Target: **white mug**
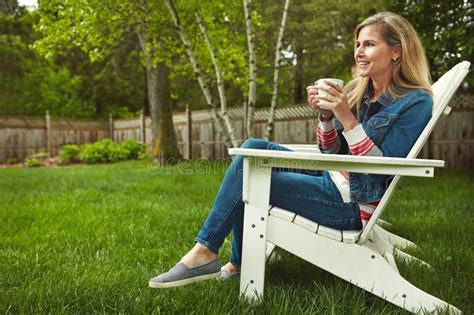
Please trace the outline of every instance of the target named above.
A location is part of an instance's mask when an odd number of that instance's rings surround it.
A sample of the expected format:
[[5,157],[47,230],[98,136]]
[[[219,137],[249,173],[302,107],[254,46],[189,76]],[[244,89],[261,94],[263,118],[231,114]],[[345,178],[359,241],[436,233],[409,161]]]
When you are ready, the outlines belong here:
[[[344,81],[339,79],[333,78],[324,78],[316,81],[317,86],[321,86],[330,87],[323,81],[328,80],[329,80],[333,82],[342,88],[344,85]],[[318,95],[324,97],[327,95],[327,92],[321,89],[319,90],[318,91]]]
[[[344,81],[339,79],[333,78],[324,78],[316,81],[315,83],[319,86],[329,87],[330,86],[323,81],[328,80],[329,80],[333,82],[342,88],[344,85]],[[325,91],[321,89],[318,89],[318,95],[322,97],[324,97],[328,95],[329,94]],[[333,109],[328,107],[323,104],[321,104],[320,107],[326,109]]]

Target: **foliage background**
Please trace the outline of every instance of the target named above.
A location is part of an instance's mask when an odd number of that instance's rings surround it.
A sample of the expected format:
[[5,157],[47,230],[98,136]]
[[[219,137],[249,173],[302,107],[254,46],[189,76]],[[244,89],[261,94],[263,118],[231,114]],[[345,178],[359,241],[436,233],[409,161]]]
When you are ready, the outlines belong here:
[[[149,114],[145,69],[143,63],[144,54],[140,49],[130,8],[134,1],[123,1],[121,7],[114,6],[112,2],[39,0],[39,10],[28,10],[18,5],[17,0],[2,0],[0,7],[0,115],[43,115],[47,109],[53,116],[101,118],[112,114],[116,117],[130,117],[142,110]],[[365,1],[312,1],[292,0],[289,11],[289,19],[284,41],[284,59],[280,74],[281,89],[280,104],[304,103],[305,86],[310,84],[317,78],[325,76],[341,77],[347,81],[351,78],[353,30],[356,24],[377,11],[390,10],[407,17],[419,32],[425,46],[434,80],[460,60],[473,60],[472,0],[437,1]],[[177,8],[214,93],[217,99],[216,80],[208,54],[194,19],[194,11],[200,10],[205,19],[211,39],[215,46],[225,79],[225,85],[230,106],[241,106],[245,100],[247,91],[247,56],[245,30],[241,1],[233,0],[225,4],[213,1],[176,1]],[[182,111],[188,103],[194,110],[207,107],[183,48],[173,30],[167,12],[156,7],[149,16],[149,31],[163,34],[166,43],[155,47],[170,68],[172,107],[173,111]],[[252,17],[255,28],[258,70],[257,107],[268,107],[271,99],[274,50],[284,1],[258,0],[252,2]],[[80,33],[81,27],[73,35],[55,30],[56,25],[50,23],[66,12],[70,12],[70,23],[81,21],[82,26],[100,17],[98,25],[104,25],[104,31]],[[465,92],[472,92],[474,82],[471,76],[462,87]],[[105,25],[117,25],[117,31],[106,31]],[[87,5],[91,8],[100,8],[105,11],[86,10]]]

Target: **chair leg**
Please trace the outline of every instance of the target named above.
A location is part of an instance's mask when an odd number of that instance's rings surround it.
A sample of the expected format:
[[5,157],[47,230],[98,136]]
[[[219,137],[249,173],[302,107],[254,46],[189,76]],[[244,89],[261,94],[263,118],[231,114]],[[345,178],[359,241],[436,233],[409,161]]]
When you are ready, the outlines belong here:
[[[310,232],[292,223],[270,216],[268,231],[268,240],[278,246],[343,279],[369,292],[410,312],[438,312],[442,309],[448,309],[453,313],[460,314],[459,310],[453,306],[431,295],[416,287],[403,278],[393,266],[383,257],[376,244],[369,241],[365,244],[360,245],[348,244],[332,240]],[[305,242],[299,242],[295,240],[305,240]],[[281,231],[288,231],[282,234]]]
[[377,222],[378,225],[382,227],[389,227],[387,228],[393,227],[393,224],[387,221],[380,219],[378,219]]
[[266,262],[266,249],[267,245],[266,238],[266,224],[268,216],[268,211],[262,211],[249,205],[245,205],[244,226],[243,243],[241,269],[240,286],[240,295],[250,301],[257,301],[263,297],[264,289],[264,281]]
[[266,247],[266,259],[269,260],[271,259],[272,255],[274,252],[276,246],[273,244],[269,242],[267,242]]
[[273,244],[269,242],[267,242],[266,253],[266,258],[267,262],[273,263],[281,259],[281,255],[275,250],[276,248],[277,247]]
[[409,247],[416,247],[416,244],[410,241],[390,232],[386,230],[381,226],[379,225],[375,225],[373,229],[375,231],[376,231],[385,239],[391,244],[396,247],[402,249]]
[[427,263],[396,248],[387,239],[383,237],[379,230],[375,229],[372,232],[372,241],[374,245],[375,245],[377,249],[394,269],[398,271],[394,258],[396,256],[406,262],[410,262],[415,261],[421,265],[430,269],[431,270],[435,270],[432,266]]
[[461,314],[461,311],[455,307],[433,296],[414,286],[401,276],[398,271],[389,266],[388,262],[379,259],[379,262],[376,273],[372,268],[363,268],[360,272],[367,275],[373,284],[372,288],[364,287],[356,283],[355,284],[364,289],[396,305],[406,310],[413,312],[439,312],[446,309],[451,314]]
[[406,253],[399,249],[395,248],[395,256],[406,262],[414,262],[418,263],[423,266],[433,271],[435,270],[431,265],[420,259]]
[[243,198],[245,205],[243,235],[242,258],[241,267],[240,290],[241,296],[249,300],[257,301],[263,297],[266,258],[267,232],[268,212],[270,207],[269,202],[270,190],[271,168],[264,167],[256,164],[255,160],[244,158],[243,177],[244,183]]

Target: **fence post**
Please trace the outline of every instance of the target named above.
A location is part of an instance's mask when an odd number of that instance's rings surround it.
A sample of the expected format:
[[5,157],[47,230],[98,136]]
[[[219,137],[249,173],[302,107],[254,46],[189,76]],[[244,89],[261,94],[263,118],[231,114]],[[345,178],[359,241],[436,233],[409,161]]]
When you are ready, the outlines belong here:
[[45,119],[46,121],[46,143],[48,155],[51,157],[52,155],[52,140],[51,125],[51,121],[49,111],[46,111]]
[[143,111],[144,110],[140,111],[140,134],[141,142],[145,144],[146,142],[146,125],[145,116]]
[[189,106],[187,103],[186,108],[186,133],[184,141],[185,142],[185,146],[184,150],[186,159],[191,159],[192,157],[192,114],[189,108]]
[[113,115],[111,114],[109,114],[109,138],[114,141],[114,126]]

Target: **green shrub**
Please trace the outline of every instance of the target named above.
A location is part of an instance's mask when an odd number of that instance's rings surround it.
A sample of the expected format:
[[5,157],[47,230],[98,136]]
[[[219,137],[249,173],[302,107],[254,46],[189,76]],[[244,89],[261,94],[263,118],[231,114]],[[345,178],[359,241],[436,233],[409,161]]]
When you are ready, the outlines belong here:
[[85,144],[80,150],[79,157],[81,161],[90,164],[113,162],[123,161],[129,159],[137,159],[146,157],[146,145],[135,140],[127,140],[120,144],[116,143],[110,139],[104,139],[91,144]]
[[128,160],[130,152],[127,149],[116,143],[115,143],[109,147],[108,157],[108,161],[111,162],[116,162],[124,160]]
[[79,147],[76,145],[71,144],[69,145],[65,145],[63,146],[59,156],[59,162],[64,165],[76,162],[80,162],[80,156],[79,158],[80,151]]
[[129,150],[114,142],[110,139],[104,139],[99,141],[92,144],[86,144],[82,149],[80,155],[81,160],[89,164],[101,163],[114,162],[120,161],[128,159],[129,154]]
[[18,159],[13,157],[12,158],[8,158],[6,161],[6,164],[11,165],[18,163]]
[[80,155],[80,159],[84,162],[89,164],[104,163],[108,162],[108,158],[110,149],[109,148],[114,142],[109,139],[105,139],[91,144],[85,144],[82,149]]
[[27,157],[29,158],[25,159],[25,165],[28,167],[37,167],[41,166],[41,163],[39,159],[32,157]]
[[82,161],[89,164],[93,164],[101,162],[102,158],[102,154],[95,149],[94,144],[86,144],[84,145],[83,145],[79,156],[81,161]]
[[142,143],[135,140],[126,140],[120,144],[121,147],[128,152],[127,154],[127,158],[130,159],[135,160],[133,159],[138,159],[143,156],[146,151],[146,145]]

